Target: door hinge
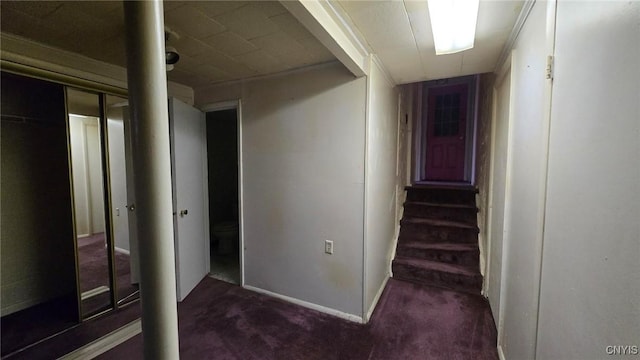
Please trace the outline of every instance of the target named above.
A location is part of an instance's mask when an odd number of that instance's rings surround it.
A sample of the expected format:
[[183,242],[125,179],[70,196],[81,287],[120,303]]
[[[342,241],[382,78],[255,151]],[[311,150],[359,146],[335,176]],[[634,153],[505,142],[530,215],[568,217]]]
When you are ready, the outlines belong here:
[[548,57],[547,55],[546,74],[546,79],[553,80],[553,63],[554,59],[553,56],[549,55]]

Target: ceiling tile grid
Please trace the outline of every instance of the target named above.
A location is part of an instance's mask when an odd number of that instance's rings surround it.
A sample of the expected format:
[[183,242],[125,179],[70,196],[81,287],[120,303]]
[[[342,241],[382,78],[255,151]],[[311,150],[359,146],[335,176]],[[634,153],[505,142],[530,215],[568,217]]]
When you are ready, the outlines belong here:
[[[277,1],[164,1],[165,25],[180,36],[170,39],[168,45],[176,47],[182,58],[168,74],[168,79],[193,87],[273,73],[334,60],[333,55],[316,39]],[[120,66],[126,66],[126,57],[124,51],[124,26],[122,2],[116,1],[95,2],[91,1],[32,1],[26,2],[0,1],[1,30],[25,38]]]

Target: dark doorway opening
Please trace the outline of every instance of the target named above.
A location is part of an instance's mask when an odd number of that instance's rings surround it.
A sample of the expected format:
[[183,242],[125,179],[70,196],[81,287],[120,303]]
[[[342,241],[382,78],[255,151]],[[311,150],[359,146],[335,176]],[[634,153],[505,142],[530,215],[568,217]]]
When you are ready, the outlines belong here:
[[207,112],[206,117],[208,174],[209,208],[210,243],[211,266],[210,275],[218,279],[240,285],[240,252],[239,229],[239,202],[238,179],[238,113],[237,108],[223,110]]

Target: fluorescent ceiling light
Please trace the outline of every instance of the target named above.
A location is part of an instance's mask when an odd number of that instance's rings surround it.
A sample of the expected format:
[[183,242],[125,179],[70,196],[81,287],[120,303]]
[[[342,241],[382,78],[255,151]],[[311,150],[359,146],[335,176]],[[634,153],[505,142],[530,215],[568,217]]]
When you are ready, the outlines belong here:
[[478,14],[479,0],[428,0],[428,5],[434,39],[436,55],[450,54],[455,53],[473,48]]

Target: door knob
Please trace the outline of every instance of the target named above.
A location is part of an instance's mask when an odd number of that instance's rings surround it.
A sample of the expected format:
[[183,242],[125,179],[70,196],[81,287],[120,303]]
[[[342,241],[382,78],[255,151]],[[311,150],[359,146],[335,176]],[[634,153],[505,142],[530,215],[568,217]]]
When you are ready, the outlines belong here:
[[180,211],[180,216],[183,217],[186,215],[188,215],[188,209],[185,209]]
[[125,209],[126,208],[130,211],[134,211],[135,209],[135,205],[133,204],[129,205],[125,205]]

